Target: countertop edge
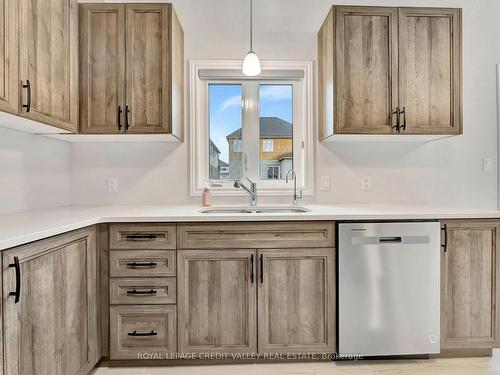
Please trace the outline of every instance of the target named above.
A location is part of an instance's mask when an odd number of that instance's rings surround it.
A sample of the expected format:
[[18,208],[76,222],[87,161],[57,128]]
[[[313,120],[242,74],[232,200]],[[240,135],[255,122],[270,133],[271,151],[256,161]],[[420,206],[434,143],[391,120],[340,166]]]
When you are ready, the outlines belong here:
[[[220,214],[204,215],[195,210],[192,214],[130,215],[89,215],[83,219],[77,219],[72,222],[69,218],[67,223],[41,226],[41,229],[31,231],[27,229],[25,233],[6,235],[4,239],[0,239],[0,252],[19,246],[93,225],[109,223],[160,222],[229,222],[233,221],[246,222],[271,221],[347,221],[388,220],[443,220],[466,219],[500,219],[500,211],[485,210],[484,212],[479,211],[465,212],[447,212],[438,210],[431,212],[418,212],[412,213],[410,208],[408,211],[382,213],[363,211],[339,214],[324,212],[316,213],[313,208],[311,212],[296,214]],[[323,209],[320,211],[329,211]]]

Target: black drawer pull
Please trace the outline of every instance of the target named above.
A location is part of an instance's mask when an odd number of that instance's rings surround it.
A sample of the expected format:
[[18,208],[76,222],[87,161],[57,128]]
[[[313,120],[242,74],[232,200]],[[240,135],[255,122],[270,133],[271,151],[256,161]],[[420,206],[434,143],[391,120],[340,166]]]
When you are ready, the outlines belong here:
[[128,333],[128,336],[142,337],[147,336],[156,336],[159,334],[153,330],[150,332],[143,332],[143,333],[135,331],[131,332]]
[[395,237],[380,237],[379,239],[379,243],[401,243],[402,241],[402,237],[397,236]]
[[155,240],[157,237],[157,235],[153,234],[145,234],[143,235],[138,234],[134,235],[126,235],[126,237],[125,237],[127,241],[146,241]]
[[138,291],[134,289],[135,290],[129,290],[127,291],[127,295],[153,295],[157,294],[157,291],[152,289],[148,291]]
[[16,255],[13,259],[15,263],[9,264],[9,268],[15,268],[16,287],[14,292],[9,292],[9,296],[14,296],[15,298],[15,304],[19,303],[20,299],[21,289],[21,273],[19,259]]
[[155,262],[129,262],[131,263],[126,263],[127,267],[135,268],[138,267],[148,267],[153,268],[157,266],[157,263]]

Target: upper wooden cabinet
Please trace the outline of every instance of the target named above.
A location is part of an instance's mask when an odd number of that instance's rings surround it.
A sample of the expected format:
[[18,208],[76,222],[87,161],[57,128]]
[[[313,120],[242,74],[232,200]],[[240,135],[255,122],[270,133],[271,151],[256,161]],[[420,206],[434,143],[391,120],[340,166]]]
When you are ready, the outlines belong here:
[[183,78],[184,72],[183,31],[175,12],[171,4],[80,4],[80,42],[81,46],[80,63],[81,67],[80,80],[80,132],[90,134],[134,133],[139,134],[169,133],[182,140],[183,135]]
[[20,0],[19,5],[19,81],[21,85],[21,99],[20,114],[24,117],[58,127],[66,130],[77,131],[78,111],[78,11],[77,0]]
[[19,4],[17,0],[0,0],[0,110],[16,114],[18,113],[19,88],[18,77],[18,10]]
[[121,114],[124,108],[125,98],[125,49],[124,6],[113,4],[80,4],[80,49],[81,53],[80,76],[80,129],[81,133],[108,134],[118,133],[122,131]]
[[321,141],[335,134],[458,134],[462,132],[461,9],[333,6],[322,26],[318,36],[319,107],[319,133]]
[[414,134],[457,134],[462,132],[461,41],[461,11],[457,9],[423,9],[401,8],[399,12],[399,34],[400,106],[406,113],[406,126],[405,133]]
[[[77,0],[0,0],[0,111],[6,112],[58,128],[67,132],[77,132],[78,116],[78,11]],[[23,125],[33,123],[21,119],[9,118],[3,124],[18,130],[24,130]],[[49,127],[41,126],[37,129],[52,129]]]
[[452,220],[443,222],[443,248],[441,262],[441,345],[443,353],[466,349],[490,349],[500,344],[500,314],[497,308],[500,297],[500,289],[498,285],[500,278],[500,254],[498,250],[498,246],[500,239],[500,222],[484,220],[463,221],[459,220]]

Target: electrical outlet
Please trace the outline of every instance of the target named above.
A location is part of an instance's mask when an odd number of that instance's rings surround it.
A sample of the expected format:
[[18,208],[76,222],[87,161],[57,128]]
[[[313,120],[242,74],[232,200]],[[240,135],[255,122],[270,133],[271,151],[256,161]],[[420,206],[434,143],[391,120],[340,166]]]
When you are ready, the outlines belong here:
[[361,179],[361,190],[364,191],[370,191],[372,187],[371,186],[371,177],[369,176],[363,176]]
[[483,172],[492,172],[493,168],[493,162],[491,158],[483,158]]
[[113,193],[118,192],[119,188],[118,182],[118,178],[114,177],[110,178],[108,178],[108,192],[112,192]]
[[321,191],[326,191],[324,192],[330,191],[330,176],[321,176],[320,187]]

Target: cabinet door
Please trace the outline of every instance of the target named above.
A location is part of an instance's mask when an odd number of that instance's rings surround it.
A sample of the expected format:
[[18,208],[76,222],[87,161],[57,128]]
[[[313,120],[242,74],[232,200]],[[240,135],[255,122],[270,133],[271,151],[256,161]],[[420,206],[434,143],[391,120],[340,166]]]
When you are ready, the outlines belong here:
[[213,352],[231,353],[244,352],[255,353],[257,348],[256,341],[256,294],[254,264],[255,266],[255,255],[253,250],[183,250],[178,252],[178,305],[179,349],[182,352],[200,353]]
[[128,106],[129,127],[126,132],[133,133],[166,133],[170,130],[169,66],[168,62],[169,44],[169,7],[165,4],[126,4],[126,64],[127,68],[126,81],[126,102]]
[[20,106],[22,116],[67,130],[77,131],[78,113],[78,8],[77,0],[20,0],[19,65],[19,79],[24,86],[29,82],[30,90],[23,88],[21,98],[23,104],[27,104],[30,100],[30,110]]
[[335,129],[336,133],[350,134],[386,134],[394,132],[393,126],[396,120],[392,113],[398,104],[398,42],[397,38],[398,28],[397,8],[361,7],[337,7],[336,12],[336,102],[336,110]]
[[416,8],[400,8],[399,13],[400,89],[400,106],[406,109],[406,133],[419,134],[457,134],[462,132],[462,108],[461,35],[461,13],[460,9]]
[[259,352],[311,352],[318,353],[335,351],[335,256],[334,249],[303,249],[259,250],[259,268],[258,309],[259,322],[258,329],[258,344]]
[[446,251],[442,251],[441,308],[441,347],[445,349],[460,348],[490,348],[500,343],[500,321],[497,306],[500,290],[498,283],[500,276],[498,264],[500,260],[497,248],[500,230],[500,223],[484,221],[450,221],[444,223],[447,234],[442,242],[447,242]]
[[[98,360],[97,304],[96,238],[95,229],[85,229],[3,252],[3,282],[5,375],[51,375],[55,374],[74,375],[86,375],[93,367]],[[9,293],[16,290],[16,270],[8,265],[14,263],[15,256],[19,260],[20,282],[20,299],[18,303]]]
[[18,78],[18,0],[0,0],[0,110],[16,114],[18,113],[18,95],[19,91]]
[[318,122],[319,130],[318,135],[320,140],[326,139],[334,134],[334,100],[334,91],[335,93],[334,82],[334,21],[335,7],[332,7],[325,20],[318,34]]
[[123,116],[125,101],[125,6],[121,4],[80,4],[80,133],[109,134],[119,133],[124,129]]

